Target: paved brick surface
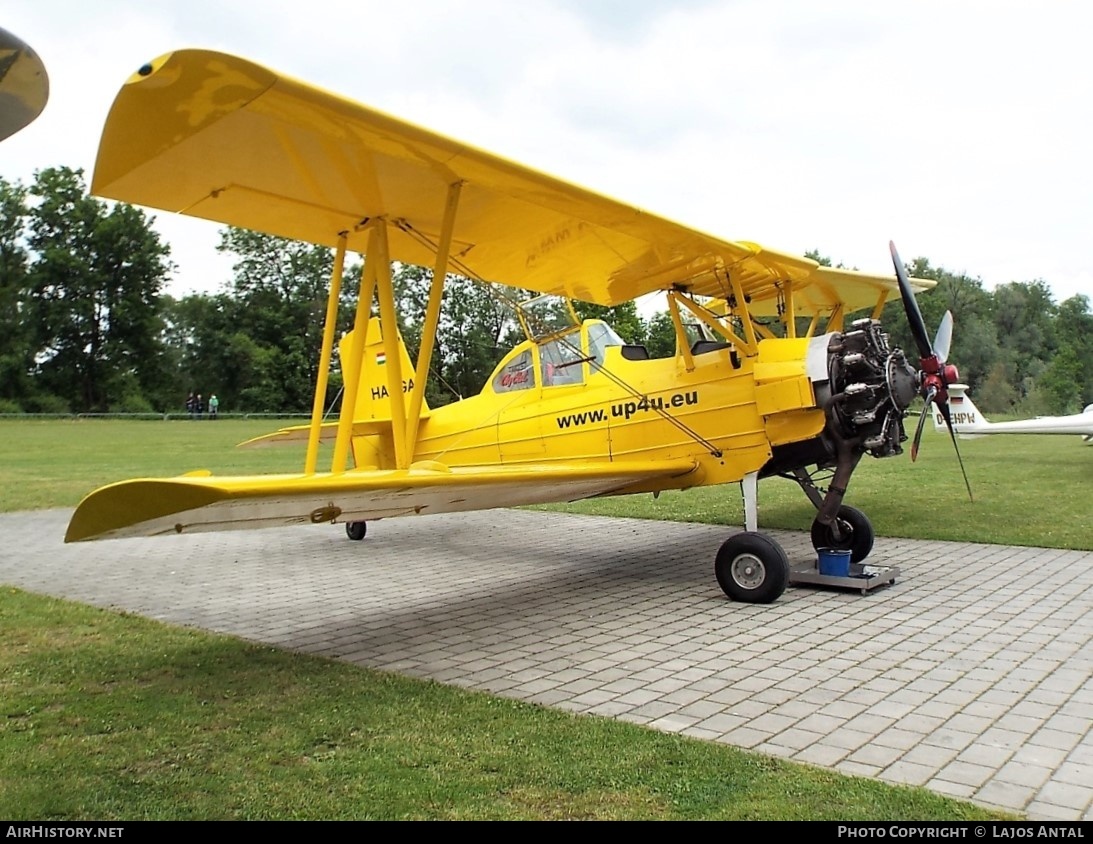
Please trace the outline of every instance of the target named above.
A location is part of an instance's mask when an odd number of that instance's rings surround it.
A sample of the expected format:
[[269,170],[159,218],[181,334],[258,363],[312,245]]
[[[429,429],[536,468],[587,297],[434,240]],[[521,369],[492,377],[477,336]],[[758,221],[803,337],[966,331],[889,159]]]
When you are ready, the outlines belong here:
[[[421,517],[373,523],[364,542],[349,542],[340,527],[325,526],[63,545],[69,510],[0,515],[0,583],[410,675],[584,713],[598,714],[894,783],[912,784],[1045,820],[1093,820],[1093,553],[879,538],[870,563],[901,568],[897,583],[868,592],[794,586],[773,606],[737,604],[724,597],[713,578],[712,559],[730,528],[516,511]],[[814,557],[806,534],[773,532],[795,564]]]

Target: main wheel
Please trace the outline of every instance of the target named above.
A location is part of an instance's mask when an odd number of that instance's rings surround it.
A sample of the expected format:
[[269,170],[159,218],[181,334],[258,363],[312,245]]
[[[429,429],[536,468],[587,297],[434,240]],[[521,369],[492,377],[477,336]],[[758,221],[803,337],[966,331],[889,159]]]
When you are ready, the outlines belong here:
[[346,534],[350,540],[359,541],[365,538],[367,531],[367,523],[364,521],[352,521],[345,524]]
[[811,528],[811,541],[815,549],[826,548],[851,551],[851,561],[857,563],[866,558],[873,548],[875,535],[870,521],[862,511],[847,505],[842,505],[837,512],[836,518],[843,539],[836,541],[831,526],[814,521]]
[[779,544],[765,534],[753,532],[745,532],[730,537],[719,549],[715,564],[715,573],[719,584],[727,596],[737,601],[752,603],[772,603],[785,591],[789,576],[789,565],[785,553]]

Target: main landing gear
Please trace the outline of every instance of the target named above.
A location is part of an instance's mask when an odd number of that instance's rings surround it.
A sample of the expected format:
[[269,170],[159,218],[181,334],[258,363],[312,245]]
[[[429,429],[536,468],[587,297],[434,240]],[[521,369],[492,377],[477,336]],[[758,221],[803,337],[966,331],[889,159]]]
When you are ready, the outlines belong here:
[[[814,549],[828,548],[851,551],[851,562],[858,563],[865,559],[873,549],[875,534],[872,524],[866,515],[858,509],[844,504],[840,504],[831,523],[826,525],[818,516],[811,526],[811,541]],[[791,478],[797,482],[818,511],[822,509],[825,499],[824,491],[818,487],[813,476],[804,469],[795,469]]]
[[716,556],[715,573],[718,583],[727,596],[734,600],[749,603],[771,603],[781,596],[789,581],[789,564],[785,552],[777,542],[765,534],[757,532],[757,491],[758,473],[750,473],[741,480],[745,517],[745,532],[731,537],[723,543]]
[[350,540],[359,541],[363,540],[367,533],[367,523],[364,521],[352,521],[345,524],[345,528],[347,536]]
[[[716,556],[715,573],[718,583],[727,596],[736,601],[751,603],[771,603],[782,595],[790,580],[790,566],[784,550],[773,538],[757,531],[757,473],[750,473],[741,482],[745,515],[745,532],[734,535],[723,543]],[[873,548],[875,533],[870,521],[861,510],[840,503],[834,520],[829,525],[822,522],[818,516],[811,527],[811,541],[814,549],[830,548],[851,551],[851,562],[858,563],[867,557]],[[819,511],[826,497],[807,471],[798,468],[790,477],[798,483]]]
[[751,603],[772,603],[783,593],[788,583],[789,575],[789,564],[785,552],[777,542],[763,533],[748,531],[731,537],[719,549],[715,564],[715,573],[722,590],[733,600]]

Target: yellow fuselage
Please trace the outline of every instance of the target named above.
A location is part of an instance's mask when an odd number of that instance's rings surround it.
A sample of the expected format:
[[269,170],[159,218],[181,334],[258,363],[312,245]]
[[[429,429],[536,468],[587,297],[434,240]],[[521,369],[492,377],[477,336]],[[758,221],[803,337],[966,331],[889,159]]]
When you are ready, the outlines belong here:
[[[579,334],[583,359],[552,371],[545,346],[528,341],[517,347],[500,363],[480,394],[430,411],[422,421],[413,461],[431,461],[451,467],[585,461],[639,461],[694,459],[697,470],[686,477],[685,486],[733,482],[765,466],[775,446],[816,438],[826,423],[805,368],[808,339],[777,339],[761,341],[757,358],[738,358],[726,347],[694,356],[689,370],[683,355],[660,359],[642,359],[640,347],[608,346],[601,351],[602,365],[590,355],[589,329],[598,323],[589,320]],[[390,426],[353,438],[354,460],[358,468],[394,468],[394,451]],[[376,376],[367,370],[361,385],[357,419],[367,418],[372,396],[382,396],[387,387],[368,381]],[[677,479],[659,479],[627,492],[678,487]],[[575,351],[579,337],[574,333],[567,345]],[[421,386],[406,384],[407,392]]]

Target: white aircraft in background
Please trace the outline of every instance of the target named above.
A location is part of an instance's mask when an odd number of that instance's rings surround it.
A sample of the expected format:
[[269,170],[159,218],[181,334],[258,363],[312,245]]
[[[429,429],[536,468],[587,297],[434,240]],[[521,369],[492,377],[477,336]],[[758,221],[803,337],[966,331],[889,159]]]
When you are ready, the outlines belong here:
[[[1086,443],[1093,443],[1093,404],[1088,405],[1081,413],[1064,416],[1046,416],[1029,419],[992,423],[981,412],[966,393],[968,386],[961,384],[949,384],[948,389],[950,398],[949,403],[952,422],[952,430],[962,437],[969,438],[990,434],[1062,434],[1081,435]],[[935,430],[942,431],[948,430],[944,419],[936,407],[932,413]]]

